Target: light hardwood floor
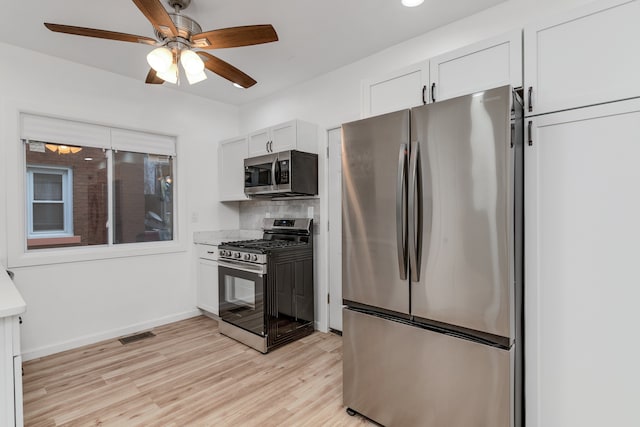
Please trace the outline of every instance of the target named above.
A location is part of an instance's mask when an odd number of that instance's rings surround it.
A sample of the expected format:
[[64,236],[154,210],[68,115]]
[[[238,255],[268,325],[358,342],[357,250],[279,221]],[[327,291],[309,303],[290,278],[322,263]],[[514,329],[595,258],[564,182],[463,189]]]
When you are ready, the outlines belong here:
[[263,355],[219,333],[216,320],[201,316],[153,329],[155,337],[123,345],[117,340],[111,340],[24,363],[24,400],[25,426],[233,426],[351,426],[374,425],[359,416],[349,417],[342,405],[342,337],[317,332],[312,335]]

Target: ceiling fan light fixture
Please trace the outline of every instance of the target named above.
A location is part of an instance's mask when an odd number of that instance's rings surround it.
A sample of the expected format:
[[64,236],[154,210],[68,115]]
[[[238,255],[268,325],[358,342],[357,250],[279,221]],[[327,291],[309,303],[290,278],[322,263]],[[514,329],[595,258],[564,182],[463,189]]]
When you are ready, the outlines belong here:
[[420,5],[425,1],[423,0],[402,0],[401,2],[404,6],[409,7],[415,7]]
[[166,72],[170,69],[173,63],[173,53],[168,48],[164,47],[160,47],[151,51],[147,56],[147,61],[150,66],[158,73]]
[[191,84],[192,85],[207,79],[207,77],[203,69],[200,72],[196,73],[190,73],[185,70],[185,74],[190,85]]
[[203,60],[194,51],[186,49],[180,52],[180,61],[184,69],[187,74],[197,75],[203,72],[205,66]]
[[157,76],[166,82],[174,84],[177,84],[178,78],[178,70],[177,66],[174,62],[169,68],[168,70],[161,72],[157,72]]
[[233,86],[239,89],[246,89],[243,86],[237,83],[233,83]]

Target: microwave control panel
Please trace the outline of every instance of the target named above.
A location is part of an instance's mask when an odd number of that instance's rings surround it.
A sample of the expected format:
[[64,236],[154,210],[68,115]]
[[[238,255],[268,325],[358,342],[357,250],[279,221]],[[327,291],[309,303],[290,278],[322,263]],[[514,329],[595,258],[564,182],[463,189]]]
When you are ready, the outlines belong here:
[[283,160],[281,161],[280,162],[280,175],[279,184],[288,184],[289,182],[289,160]]

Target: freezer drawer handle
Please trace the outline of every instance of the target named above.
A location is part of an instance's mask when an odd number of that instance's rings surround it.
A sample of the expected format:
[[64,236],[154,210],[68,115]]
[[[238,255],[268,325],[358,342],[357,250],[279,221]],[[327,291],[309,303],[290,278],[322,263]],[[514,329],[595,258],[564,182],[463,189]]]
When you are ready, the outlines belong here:
[[400,279],[405,280],[407,276],[407,213],[405,208],[407,197],[407,164],[408,144],[401,144],[398,159],[398,169],[396,195],[396,215],[397,249],[398,263],[400,275]]
[[408,208],[409,224],[413,225],[413,234],[408,236],[409,246],[409,257],[410,263],[411,281],[416,282],[420,281],[420,263],[422,235],[422,194],[420,166],[420,143],[416,141],[412,146],[409,174],[410,174],[408,201]]
[[528,122],[528,145],[531,146],[533,145],[532,132],[532,122],[530,119]]

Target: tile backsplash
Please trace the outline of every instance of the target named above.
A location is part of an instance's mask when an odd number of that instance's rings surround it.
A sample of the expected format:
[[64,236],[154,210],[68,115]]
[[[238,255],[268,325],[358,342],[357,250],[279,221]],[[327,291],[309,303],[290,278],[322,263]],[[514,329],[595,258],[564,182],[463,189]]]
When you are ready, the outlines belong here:
[[265,217],[300,218],[305,218],[312,217],[314,222],[314,234],[317,234],[320,210],[320,199],[316,198],[310,199],[284,200],[258,200],[244,201],[239,203],[240,223],[240,229],[262,229],[262,221]]

